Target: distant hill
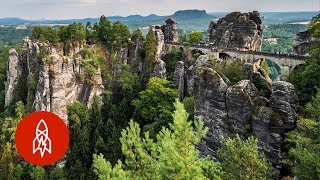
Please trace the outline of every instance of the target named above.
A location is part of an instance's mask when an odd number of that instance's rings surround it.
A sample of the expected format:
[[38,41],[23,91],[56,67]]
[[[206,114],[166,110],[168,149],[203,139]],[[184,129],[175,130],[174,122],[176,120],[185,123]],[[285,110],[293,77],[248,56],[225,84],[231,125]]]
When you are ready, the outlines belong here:
[[26,20],[19,18],[11,17],[13,18],[1,18],[0,20],[0,24],[9,25],[14,25],[28,23],[28,20]]
[[302,20],[309,19],[309,20],[313,17],[317,15],[320,12],[264,12],[260,14],[266,19],[289,20]]
[[169,17],[172,17],[177,20],[181,20],[196,19],[200,19],[207,18],[211,19],[214,17],[212,16],[207,14],[205,10],[181,10],[176,12],[171,16]]

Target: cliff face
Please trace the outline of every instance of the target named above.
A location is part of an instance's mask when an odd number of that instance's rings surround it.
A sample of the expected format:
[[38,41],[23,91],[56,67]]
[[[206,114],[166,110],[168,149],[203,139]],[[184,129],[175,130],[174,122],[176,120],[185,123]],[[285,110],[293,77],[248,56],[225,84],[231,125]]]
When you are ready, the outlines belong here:
[[172,18],[170,18],[166,20],[166,25],[164,25],[162,26],[162,30],[164,34],[164,38],[165,42],[168,42],[177,43],[179,39],[178,30],[178,25],[176,21]]
[[[17,61],[20,65],[17,66],[16,63],[11,63],[8,67],[8,82],[7,80],[8,87],[6,93],[6,105],[10,103],[12,97],[16,86],[15,79],[19,79],[23,76],[33,76],[37,79],[35,91],[33,95],[34,99],[33,106],[33,111],[49,111],[55,113],[67,123],[67,105],[77,100],[78,100],[90,106],[94,95],[100,96],[104,90],[104,86],[102,84],[101,74],[99,69],[97,69],[96,73],[91,79],[93,84],[86,84],[83,79],[85,70],[81,63],[85,60],[81,56],[76,54],[83,48],[78,44],[76,44],[71,47],[65,57],[63,49],[54,47],[46,44],[38,44],[26,39],[23,43],[23,47],[27,47],[29,48],[24,48],[23,53],[20,57],[17,56],[14,50],[9,51],[11,55],[8,63]],[[28,58],[38,56],[44,52],[42,51],[46,51],[50,53],[45,57],[37,58]],[[26,71],[23,69],[27,69],[28,73],[16,73]],[[40,46],[42,50],[38,50]]]
[[209,27],[207,31],[207,43],[211,43],[215,46],[223,48],[238,48],[242,50],[246,50],[261,51],[262,41],[262,23],[259,12],[255,11],[254,12],[244,13],[237,12],[233,12],[218,20],[218,22],[211,21]]
[[259,149],[263,152],[270,161],[275,169],[275,173],[278,174],[281,167],[280,158],[281,148],[284,144],[284,137],[285,133],[293,129],[296,122],[295,116],[298,105],[298,100],[293,85],[286,82],[279,81],[272,84],[272,93],[269,100],[259,95],[258,91],[251,81],[247,80],[243,80],[232,86],[228,85],[227,79],[212,69],[207,67],[198,67],[194,79],[195,117],[202,117],[206,125],[209,129],[207,136],[199,146],[199,148],[204,155],[210,155],[217,157],[216,153],[220,146],[223,138],[233,137],[238,133],[242,139],[253,134],[259,141]]
[[5,102],[5,106],[10,105],[8,104],[12,101],[13,95],[14,90],[18,82],[19,77],[21,72],[20,73],[19,63],[19,59],[18,54],[15,49],[10,49],[9,51],[9,55],[7,67],[7,76],[6,87]]
[[305,31],[297,33],[296,37],[294,41],[294,45],[293,50],[294,48],[294,54],[304,56],[308,56],[309,54],[308,50],[310,49],[314,40],[313,36],[312,38],[312,34],[311,30],[306,30],[308,31]]

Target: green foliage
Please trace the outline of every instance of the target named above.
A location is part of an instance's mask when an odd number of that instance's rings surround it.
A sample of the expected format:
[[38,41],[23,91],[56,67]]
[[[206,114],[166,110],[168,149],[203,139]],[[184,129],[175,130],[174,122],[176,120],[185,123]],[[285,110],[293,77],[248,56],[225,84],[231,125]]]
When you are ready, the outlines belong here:
[[58,30],[51,27],[47,27],[35,26],[33,29],[31,37],[31,39],[35,40],[44,41],[48,41],[52,43],[56,43],[59,42],[59,32]]
[[[294,85],[301,104],[304,105],[309,102],[310,102],[313,96],[315,96],[320,86],[320,62],[319,58],[320,52],[320,46],[319,42],[315,42],[311,50],[311,58],[307,60],[306,64],[303,65],[297,68],[289,75],[288,80],[290,82]],[[320,32],[319,34],[320,28],[319,23],[320,19],[320,15],[319,15],[314,18],[310,24],[310,28],[313,33],[313,37],[316,38],[320,38]]]
[[185,108],[189,115],[189,116],[188,120],[191,121],[195,120],[194,119],[194,98],[193,96],[191,97],[185,97],[183,101],[184,108]]
[[219,63],[212,55],[211,57],[210,55],[209,60],[214,70],[216,70],[219,74],[223,74],[224,75],[229,79],[232,84],[235,84],[242,80],[247,79],[246,73],[244,67],[241,63],[240,61],[234,61],[230,63]]
[[44,168],[39,166],[35,166],[32,171],[31,173],[30,171],[30,175],[33,180],[43,180],[47,179],[46,172]]
[[[8,54],[9,48],[0,48],[0,82],[5,82],[6,80],[6,74],[7,62],[9,54],[9,52]],[[5,109],[4,104],[5,106],[5,83],[0,83],[0,112],[3,112]]]
[[271,94],[271,88],[267,81],[259,74],[254,74],[252,78],[252,82],[256,87],[259,91],[259,94],[262,96],[269,98]]
[[0,175],[0,179],[10,179],[14,177],[16,168],[18,168],[17,171],[20,168],[15,166],[17,165],[19,160],[19,156],[16,149],[14,139],[14,135],[19,122],[23,118],[25,111],[25,109],[23,104],[21,101],[16,103],[16,107],[15,110],[16,114],[14,118],[10,117],[5,118],[0,131],[0,170],[1,168]]
[[145,91],[140,92],[139,99],[133,100],[133,105],[135,106],[134,117],[135,120],[139,120],[140,123],[143,127],[145,131],[150,131],[151,135],[154,135],[161,130],[162,126],[167,126],[172,120],[172,113],[174,109],[173,103],[178,96],[178,92],[169,81],[155,77],[150,79],[150,80]]
[[0,49],[5,48],[7,47],[5,46],[12,47],[18,45],[19,45],[22,39],[28,36],[31,36],[32,32],[32,27],[28,27],[25,29],[16,29],[16,26],[11,26],[7,27],[0,27]]
[[167,80],[171,81],[173,79],[173,75],[175,70],[176,64],[179,60],[180,62],[185,55],[184,54],[184,53],[179,50],[175,49],[174,49],[168,53],[162,58],[163,60],[166,64],[167,76]]
[[316,96],[311,99],[313,100],[306,105],[306,110],[310,113],[311,113],[315,120],[319,121],[320,123],[320,91],[319,91]]
[[202,32],[200,32],[194,31],[189,34],[188,42],[191,44],[196,44],[200,43],[203,39],[203,35]]
[[67,26],[61,26],[58,28],[37,26],[34,27],[32,32],[31,39],[41,41],[41,42],[48,41],[51,43],[66,42],[70,41],[71,42],[77,41],[78,42],[82,42],[85,40],[86,36],[86,32],[84,26],[80,23],[74,23]]
[[84,178],[88,177],[89,169],[91,165],[92,159],[91,155],[90,132],[90,118],[89,112],[86,106],[79,102],[76,102],[68,106],[68,112],[69,130],[70,134],[69,151],[67,152],[66,165],[65,164],[67,178],[74,179]]
[[320,127],[320,122],[312,119],[302,119],[301,117],[298,121],[297,129],[287,134],[286,142],[294,147],[289,150],[289,164],[293,167],[293,171],[294,175],[301,179],[320,179],[320,153],[319,155],[320,149],[320,133],[319,131]]
[[139,29],[137,29],[133,31],[131,35],[132,39],[137,39],[135,38],[143,37],[143,34],[141,30]]
[[270,173],[270,166],[267,161],[265,157],[258,150],[258,140],[250,136],[246,141],[242,141],[238,135],[233,139],[231,138],[223,140],[221,149],[219,149],[218,153],[218,157],[221,163],[222,169],[224,173],[222,177],[227,180],[231,179],[244,180],[256,180],[269,179]]
[[50,174],[49,179],[52,180],[64,180],[66,179],[65,176],[63,169],[59,167],[56,167]]
[[149,70],[153,70],[154,65],[157,61],[156,57],[157,55],[157,42],[155,32],[151,29],[150,29],[146,37],[145,46],[146,58],[147,66]]
[[[298,24],[271,24],[273,25],[268,25],[264,30],[263,34],[264,40],[262,46],[262,51],[267,52],[275,53],[279,52],[283,54],[288,54],[293,52],[293,46],[294,38],[298,32],[305,31],[307,28],[307,26]],[[277,43],[270,43],[265,40],[271,38],[275,38],[277,39]]]
[[120,139],[122,146],[122,151],[125,156],[125,160],[124,164],[120,161],[112,168],[109,162],[106,162],[102,155],[94,155],[94,161],[93,166],[94,172],[99,179],[184,179],[220,179],[221,171],[219,163],[214,162],[208,158],[199,159],[199,153],[194,146],[204,137],[208,130],[208,128],[204,128],[204,123],[201,121],[195,121],[196,130],[192,128],[192,122],[187,122],[188,115],[184,109],[182,104],[177,101],[175,105],[176,110],[173,116],[173,122],[170,126],[170,129],[164,128],[162,130],[157,136],[157,141],[155,142],[149,137],[149,133],[145,133],[144,138],[141,138],[141,131],[138,124],[131,121],[126,129],[122,131],[122,136]]
[[95,25],[94,28],[97,32],[97,38],[99,41],[107,44],[108,48],[115,50],[119,49],[120,47],[128,45],[128,43],[130,36],[130,32],[127,26],[119,22],[111,23],[105,16],[101,16],[98,24]]

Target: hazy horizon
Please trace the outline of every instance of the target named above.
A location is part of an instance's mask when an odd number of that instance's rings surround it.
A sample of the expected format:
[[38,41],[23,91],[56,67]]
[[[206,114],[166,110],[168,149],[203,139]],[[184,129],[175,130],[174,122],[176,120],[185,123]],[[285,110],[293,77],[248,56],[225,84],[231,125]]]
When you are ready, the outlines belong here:
[[244,12],[256,10],[262,12],[295,12],[299,11],[303,12],[310,11],[320,11],[320,0],[262,0],[258,2],[254,0],[238,1],[240,0],[228,0],[224,1],[218,0],[204,0],[198,1],[186,0],[180,3],[174,3],[170,0],[138,0],[134,1],[130,0],[120,0],[116,1],[108,0],[57,0],[53,1],[45,0],[35,0],[11,1],[11,2],[0,0],[2,5],[0,8],[0,18],[15,17],[32,20],[45,19],[70,19],[93,18],[99,17],[100,15],[113,16],[125,16],[138,14],[145,16],[152,14],[161,15],[170,15],[179,10],[194,9],[206,10],[208,13],[240,11]]

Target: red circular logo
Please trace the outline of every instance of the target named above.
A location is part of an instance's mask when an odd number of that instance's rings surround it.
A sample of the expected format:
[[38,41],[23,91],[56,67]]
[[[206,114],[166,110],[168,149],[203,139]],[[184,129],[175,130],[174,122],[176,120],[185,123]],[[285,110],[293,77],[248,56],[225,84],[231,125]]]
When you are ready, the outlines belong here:
[[67,127],[63,120],[56,115],[50,112],[39,111],[30,114],[24,118],[22,120],[19,124],[15,133],[15,141],[18,153],[28,162],[37,165],[41,166],[50,165],[56,162],[62,158],[65,154],[67,150],[69,142],[69,132]]

